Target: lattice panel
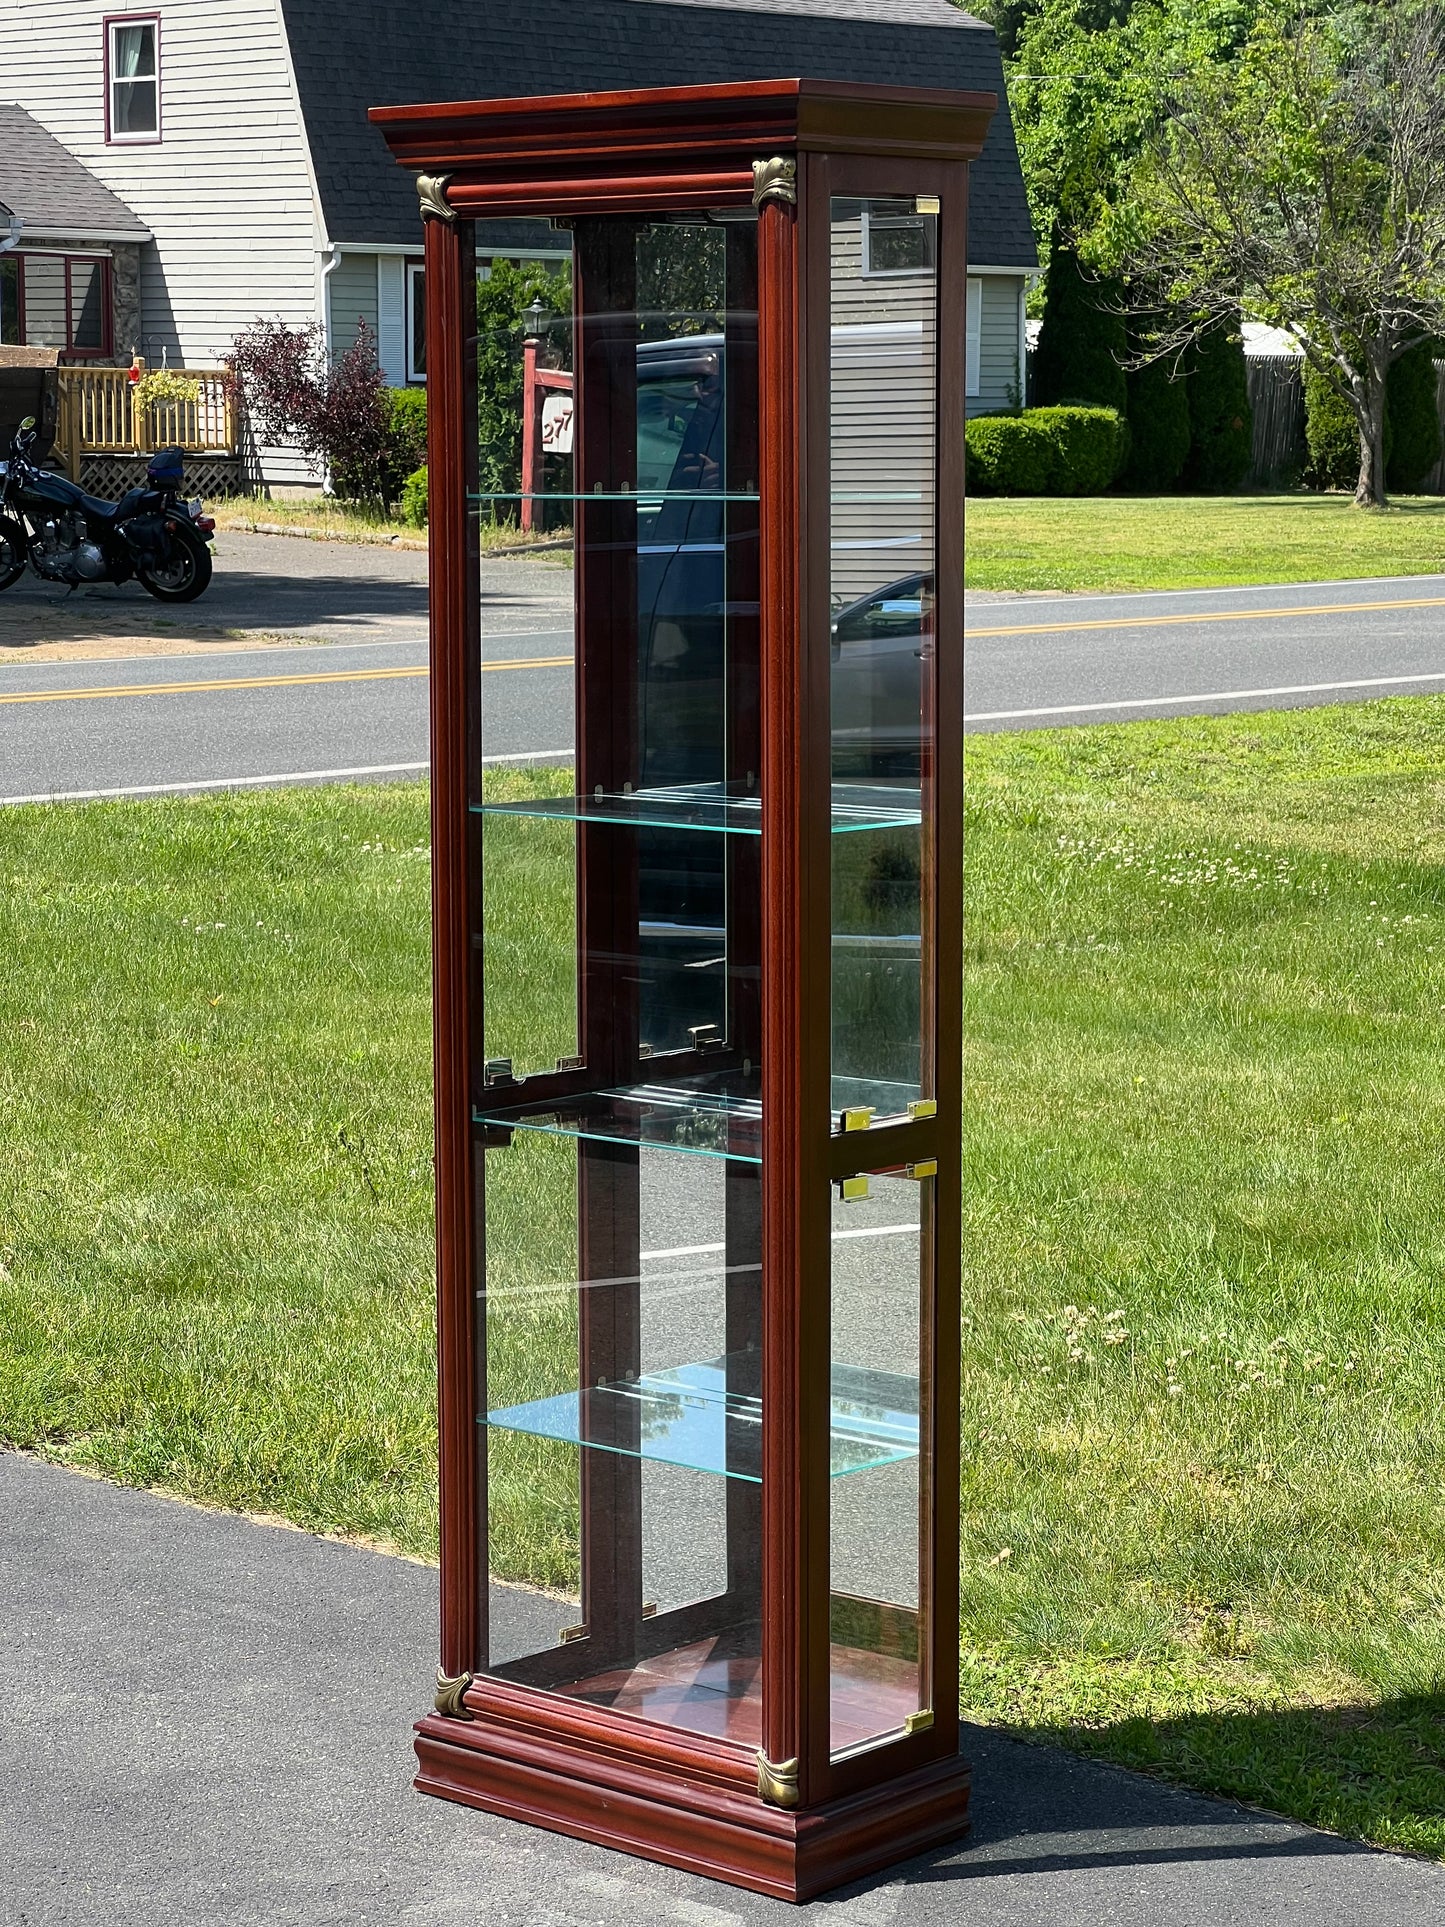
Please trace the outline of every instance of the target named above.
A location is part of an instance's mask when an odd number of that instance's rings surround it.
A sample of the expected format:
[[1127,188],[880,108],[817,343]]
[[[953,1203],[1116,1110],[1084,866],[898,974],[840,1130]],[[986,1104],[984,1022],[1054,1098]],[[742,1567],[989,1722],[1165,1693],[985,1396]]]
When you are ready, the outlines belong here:
[[[238,458],[187,456],[185,460],[183,493],[207,500],[219,500],[249,494],[250,490],[243,473],[243,465]],[[144,482],[148,458],[104,455],[87,455],[82,458],[80,484],[88,492],[103,499],[115,501],[130,489]]]

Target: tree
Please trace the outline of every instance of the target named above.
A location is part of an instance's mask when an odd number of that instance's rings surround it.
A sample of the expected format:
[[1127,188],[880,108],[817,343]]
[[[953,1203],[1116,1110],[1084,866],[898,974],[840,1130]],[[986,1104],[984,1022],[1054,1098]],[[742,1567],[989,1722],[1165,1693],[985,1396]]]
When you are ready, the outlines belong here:
[[1071,243],[1056,237],[1052,251],[1044,313],[1033,369],[1034,398],[1041,405],[1080,403],[1126,411],[1126,381],[1123,365],[1127,350],[1126,334],[1115,291],[1086,274]]
[[572,300],[570,266],[550,273],[539,267],[523,269],[499,260],[477,285],[479,486],[484,496],[491,496],[491,520],[505,519],[495,513],[506,497],[517,498],[521,482],[525,312],[535,299],[560,323],[550,333],[563,366],[570,365]]
[[1187,486],[1206,492],[1224,492],[1238,487],[1248,473],[1252,464],[1253,416],[1248,393],[1246,364],[1237,320],[1209,328],[1196,339],[1186,357],[1190,445],[1182,473]]
[[1095,238],[1102,258],[1132,278],[1132,300],[1177,317],[1154,337],[1153,353],[1175,354],[1215,326],[1232,325],[1239,312],[1294,333],[1311,368],[1335,389],[1354,415],[1360,442],[1355,502],[1383,505],[1385,498],[1385,408],[1388,371],[1406,350],[1445,331],[1445,26],[1438,0],[1374,0],[1317,17],[1311,10],[1263,13],[1234,64],[1205,64],[1182,71],[1131,174],[1131,192],[1109,206]]
[[295,330],[279,320],[258,320],[234,339],[227,362],[231,383],[243,398],[260,442],[297,447],[316,473],[325,475],[337,497],[390,506],[401,484],[387,393],[377,359],[374,332],[361,322],[352,348],[333,360],[320,322]]
[[1187,384],[1166,363],[1155,361],[1131,372],[1127,378],[1127,415],[1130,433],[1130,451],[1121,479],[1127,488],[1156,492],[1165,490],[1179,478],[1191,449],[1190,401]]
[[1393,363],[1387,379],[1387,421],[1391,430],[1391,446],[1386,458],[1386,477],[1389,488],[1405,492],[1417,489],[1439,460],[1442,446],[1434,359],[1436,344],[1427,340],[1408,350]]

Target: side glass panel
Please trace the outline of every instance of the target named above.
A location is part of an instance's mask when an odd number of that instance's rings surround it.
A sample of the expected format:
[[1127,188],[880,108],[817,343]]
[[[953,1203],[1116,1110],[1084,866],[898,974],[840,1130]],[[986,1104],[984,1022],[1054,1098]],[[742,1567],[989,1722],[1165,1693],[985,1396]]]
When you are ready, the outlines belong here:
[[912,200],[837,198],[832,202],[830,407],[832,770],[835,818],[845,798],[894,820],[833,841],[833,1108],[896,1115],[932,1091],[932,1039],[926,987],[930,979],[931,912],[924,855],[932,786],[938,288],[936,267],[937,213]]
[[929,1495],[930,1382],[932,1273],[932,1179],[869,1174],[846,1179],[834,1192],[831,1255],[831,1319],[830,1744],[835,1756],[900,1736],[930,1703],[927,1664],[926,1520]]

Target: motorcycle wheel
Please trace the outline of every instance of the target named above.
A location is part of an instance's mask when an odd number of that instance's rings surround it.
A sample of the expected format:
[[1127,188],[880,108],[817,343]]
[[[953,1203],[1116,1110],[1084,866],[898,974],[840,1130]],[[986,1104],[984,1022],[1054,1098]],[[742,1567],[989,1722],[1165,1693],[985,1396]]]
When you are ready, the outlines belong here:
[[208,547],[202,538],[189,527],[181,524],[171,533],[171,555],[165,563],[137,565],[136,573],[143,587],[155,598],[168,602],[189,602],[199,597],[209,585],[212,577],[212,558]]
[[13,585],[24,573],[28,552],[28,540],[24,529],[20,523],[8,517],[0,517],[0,592]]

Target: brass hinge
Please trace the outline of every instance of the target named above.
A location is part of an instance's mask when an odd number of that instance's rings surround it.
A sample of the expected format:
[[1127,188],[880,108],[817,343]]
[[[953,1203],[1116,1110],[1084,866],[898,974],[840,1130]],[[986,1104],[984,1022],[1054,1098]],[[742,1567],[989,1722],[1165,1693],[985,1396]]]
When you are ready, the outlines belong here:
[[473,1674],[466,1672],[451,1678],[438,1670],[434,1702],[436,1711],[445,1716],[461,1720],[471,1720],[475,1716],[465,1704],[464,1695],[473,1682]]
[[933,1726],[935,1716],[933,1710],[927,1709],[907,1714],[904,1723],[904,1733],[910,1735],[927,1730]]
[[773,1764],[760,1749],[757,1754],[758,1774],[758,1794],[762,1801],[784,1809],[796,1808],[799,1804],[799,1762],[796,1757],[780,1764]]
[[844,1109],[840,1114],[844,1133],[868,1129],[872,1123],[874,1112],[873,1107],[859,1106]]

